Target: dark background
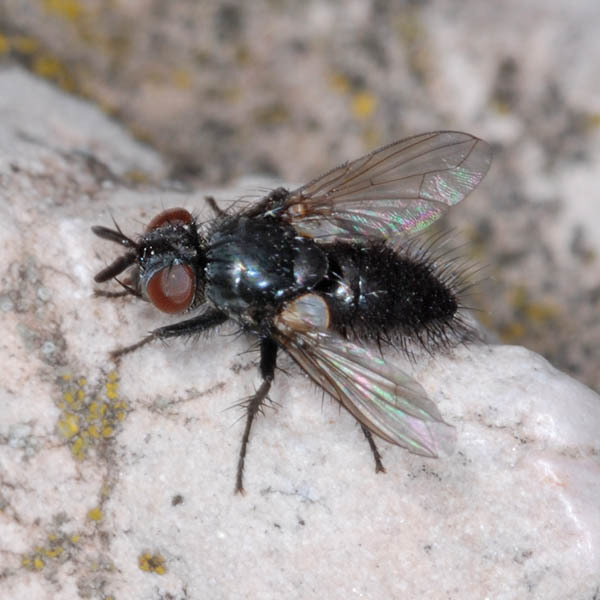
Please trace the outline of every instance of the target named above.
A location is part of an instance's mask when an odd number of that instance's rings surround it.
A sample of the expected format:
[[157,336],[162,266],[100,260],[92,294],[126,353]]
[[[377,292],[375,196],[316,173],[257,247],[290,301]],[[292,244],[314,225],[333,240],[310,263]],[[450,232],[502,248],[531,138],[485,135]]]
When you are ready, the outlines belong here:
[[[598,354],[600,350],[600,276],[597,268],[600,237],[597,176],[600,171],[600,40],[600,4],[595,0],[572,2],[447,0],[388,2],[382,0],[341,2],[256,1],[251,3],[144,0],[3,0],[0,10],[0,65],[17,62],[68,92],[89,98],[168,160],[171,178],[195,189],[230,182],[243,175],[265,175],[299,184],[343,161],[404,136],[437,129],[461,129],[484,138],[496,148],[493,168],[476,194],[452,211],[444,225],[456,226],[456,243],[468,242],[464,253],[487,267],[479,289],[480,319],[505,343],[522,344],[545,355],[554,365],[599,390]],[[130,181],[154,182],[156,174],[131,172]]]

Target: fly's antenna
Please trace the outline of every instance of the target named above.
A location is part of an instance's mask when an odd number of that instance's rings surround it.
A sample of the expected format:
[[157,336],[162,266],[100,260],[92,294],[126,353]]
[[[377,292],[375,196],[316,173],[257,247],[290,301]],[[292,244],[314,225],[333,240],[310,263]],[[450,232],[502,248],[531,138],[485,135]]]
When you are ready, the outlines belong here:
[[92,226],[92,232],[99,237],[119,244],[126,248],[135,250],[127,253],[118,258],[107,267],[100,271],[94,278],[95,283],[103,283],[117,276],[134,263],[136,259],[137,255],[138,244],[130,238],[124,235],[115,222],[115,230],[100,226]]

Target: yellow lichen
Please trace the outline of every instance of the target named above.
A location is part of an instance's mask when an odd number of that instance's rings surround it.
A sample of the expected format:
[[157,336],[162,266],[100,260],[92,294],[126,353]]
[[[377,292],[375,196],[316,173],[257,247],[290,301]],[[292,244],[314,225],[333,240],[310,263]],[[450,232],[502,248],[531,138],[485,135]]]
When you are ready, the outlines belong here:
[[159,554],[144,553],[139,556],[138,563],[139,567],[142,571],[149,572],[153,572],[159,575],[165,574],[167,570],[165,563],[165,558]]
[[525,334],[525,328],[523,324],[518,322],[513,322],[501,328],[500,334],[503,341],[507,343],[512,343],[522,339]]
[[76,459],[81,460],[87,456],[88,449],[102,440],[111,438],[115,435],[118,424],[126,419],[127,413],[127,402],[118,397],[118,374],[114,371],[109,373],[103,385],[104,391],[104,396],[100,395],[94,398],[87,388],[87,379],[83,376],[76,380],[69,375],[61,377],[64,387],[62,398],[57,403],[58,407],[63,411],[58,426],[59,431],[63,437],[67,439],[71,445],[72,452]]
[[[126,172],[124,176],[126,180],[132,183],[138,184],[142,184],[150,182],[151,180],[150,176],[146,172],[139,170],[135,169],[131,169]],[[151,139],[150,133],[146,135],[146,139]],[[141,135],[137,135],[140,139],[144,139]]]
[[588,126],[592,128],[596,128],[600,127],[600,113],[594,113],[587,115],[587,122]]
[[69,439],[76,435],[79,431],[79,419],[78,415],[71,413],[67,413],[64,417],[59,423],[59,429],[61,433],[65,438]]
[[34,73],[38,75],[54,82],[65,90],[70,91],[74,90],[77,86],[75,80],[66,67],[59,61],[57,57],[49,53],[32,52],[31,67]]
[[118,383],[116,382],[109,382],[107,383],[106,384],[106,395],[108,399],[112,400],[116,400],[118,397]]
[[44,6],[47,12],[48,12],[72,21],[77,20],[83,15],[83,5],[77,0],[44,0]]
[[77,460],[82,460],[85,458],[87,449],[89,445],[88,441],[82,437],[78,437],[75,441],[72,447],[72,453]]
[[98,522],[98,521],[102,520],[103,516],[103,513],[101,509],[97,507],[95,507],[88,512],[88,517],[90,520]]
[[560,316],[560,309],[557,305],[547,302],[539,302],[531,302],[526,308],[526,314],[531,320],[540,323],[550,322]]
[[44,554],[49,558],[55,558],[61,555],[64,550],[62,546],[56,546],[52,548],[44,549]]
[[370,91],[362,91],[355,94],[352,103],[353,114],[358,118],[363,119],[371,117],[376,109],[377,103],[377,99]]
[[14,50],[22,54],[30,55],[35,53],[39,47],[39,43],[34,39],[30,37],[24,36],[15,36],[10,38],[11,44]]
[[63,71],[63,67],[59,61],[53,57],[49,56],[40,56],[35,58],[32,66],[35,73],[43,77],[54,79],[61,75]]
[[0,54],[4,54],[10,51],[10,44],[8,38],[0,33]]
[[21,558],[21,565],[26,569],[40,571],[46,567],[50,562],[59,560],[66,551],[65,544],[68,548],[69,542],[66,534],[53,532],[48,534],[48,545],[36,545],[31,552],[23,554]]

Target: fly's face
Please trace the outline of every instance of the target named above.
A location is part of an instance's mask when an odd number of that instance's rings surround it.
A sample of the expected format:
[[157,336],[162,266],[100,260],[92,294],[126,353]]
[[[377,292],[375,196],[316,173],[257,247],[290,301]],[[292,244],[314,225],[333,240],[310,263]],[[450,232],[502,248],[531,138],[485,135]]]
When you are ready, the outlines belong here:
[[116,277],[128,268],[132,267],[126,279],[120,282],[124,289],[123,295],[131,294],[150,302],[161,311],[172,314],[183,312],[203,302],[205,254],[202,239],[198,233],[197,224],[189,212],[181,208],[173,208],[164,211],[153,218],[138,241],[134,241],[123,234],[117,226],[114,231],[100,226],[93,228],[94,233],[100,237],[121,244],[129,251],[95,276],[95,281],[100,283]]
[[138,283],[142,296],[151,302],[160,310],[167,313],[179,313],[188,309],[195,303],[203,301],[201,285],[204,267],[196,224],[188,211],[180,208],[175,208],[164,211],[152,219],[140,243]]

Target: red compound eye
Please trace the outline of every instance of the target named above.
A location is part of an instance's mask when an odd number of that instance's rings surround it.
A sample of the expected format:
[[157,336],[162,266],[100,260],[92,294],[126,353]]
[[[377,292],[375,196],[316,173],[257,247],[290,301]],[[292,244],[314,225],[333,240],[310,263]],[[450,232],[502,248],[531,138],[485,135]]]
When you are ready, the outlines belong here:
[[153,275],[148,283],[147,290],[148,295],[152,303],[160,310],[167,313],[178,313],[187,309],[191,304],[193,300],[195,292],[195,275],[192,269],[189,265],[181,264],[174,264],[160,270]]
[[192,222],[192,215],[184,208],[175,207],[163,211],[154,217],[147,226],[146,231],[149,232],[166,224],[188,224]]

